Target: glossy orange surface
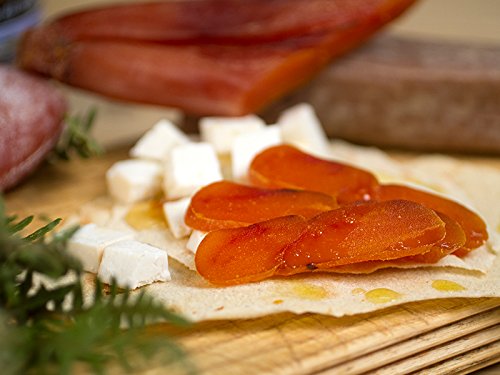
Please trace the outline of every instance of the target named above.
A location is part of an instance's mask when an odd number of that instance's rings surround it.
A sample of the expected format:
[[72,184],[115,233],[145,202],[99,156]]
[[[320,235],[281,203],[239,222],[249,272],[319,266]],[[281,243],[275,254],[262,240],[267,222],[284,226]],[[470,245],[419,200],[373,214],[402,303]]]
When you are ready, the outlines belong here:
[[272,276],[282,262],[283,248],[288,244],[294,241],[302,232],[307,225],[307,221],[299,216],[286,216],[240,228],[224,229],[211,232],[204,238],[197,250],[195,258],[196,268],[200,275],[213,284],[222,285],[229,285],[238,284],[261,280]]
[[294,147],[287,145],[279,145],[265,150],[254,158],[249,171],[249,176],[251,183],[257,186],[269,188],[282,188],[301,189],[320,192],[336,197],[339,204],[345,204],[357,201],[365,201],[373,199],[378,183],[374,175],[364,170],[333,161],[318,158],[303,152]]
[[461,226],[465,233],[466,240],[464,245],[455,253],[458,255],[464,255],[468,252],[482,245],[488,239],[488,235],[485,222],[475,213],[462,205],[456,202],[431,193],[409,187],[398,185],[381,185],[378,190],[376,199],[381,200],[404,199],[418,202],[436,211],[444,214],[456,222]]
[[337,208],[335,199],[327,195],[313,192],[282,189],[265,189],[248,186],[226,181],[219,181],[200,189],[193,197],[185,218],[186,224],[195,229],[203,231],[211,231],[217,229],[240,227],[282,216],[298,215],[308,219],[320,213]]
[[366,203],[348,206],[321,214],[310,220],[307,228],[297,240],[286,248],[283,257],[284,262],[280,270],[280,274],[302,272],[308,269],[320,269],[375,260],[391,260],[425,253],[445,236],[445,223],[431,210],[419,204],[408,201],[396,200],[394,201]]
[[273,219],[246,227],[216,230],[208,234],[198,248],[195,259],[198,272],[211,283],[219,285],[230,285],[261,280],[276,275],[288,275],[319,270],[328,270],[340,266],[374,261],[398,259],[425,253],[445,237],[445,223],[431,210],[419,204],[407,201],[390,201],[357,204],[343,207],[320,214],[308,220],[298,216],[289,216]]
[[462,248],[466,241],[465,233],[461,226],[454,220],[444,214],[438,213],[438,215],[445,224],[445,229],[446,233],[444,238],[436,244],[432,246],[428,252],[411,256],[401,259],[401,261],[408,262],[413,262],[433,264],[437,262],[445,256],[454,252]]

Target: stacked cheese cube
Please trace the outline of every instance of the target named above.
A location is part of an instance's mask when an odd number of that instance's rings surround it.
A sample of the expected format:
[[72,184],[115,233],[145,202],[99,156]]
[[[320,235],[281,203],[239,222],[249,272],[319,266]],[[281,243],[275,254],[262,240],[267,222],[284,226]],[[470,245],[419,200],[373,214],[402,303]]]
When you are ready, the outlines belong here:
[[100,279],[108,284],[115,278],[118,286],[133,289],[157,281],[168,281],[171,277],[168,268],[168,257],[166,252],[157,248],[140,242],[133,239],[133,234],[99,227],[94,224],[87,224],[78,230],[68,242],[68,252],[81,261],[84,270],[90,272],[97,273]]
[[[247,171],[254,157],[266,148],[283,143],[292,144],[306,151],[322,156],[328,155],[328,141],[311,106],[306,104],[300,104],[283,112],[275,125],[266,125],[263,120],[254,115],[228,118],[218,117],[201,118],[200,125],[201,142],[193,142],[171,122],[162,120],[152,127],[137,143],[130,152],[132,159],[121,161],[112,166],[107,173],[107,181],[110,194],[120,204],[132,204],[136,202],[162,196],[167,200],[162,207],[171,232],[175,238],[182,238],[191,235],[187,244],[188,249],[195,252],[205,233],[191,230],[184,222],[184,217],[190,202],[190,197],[200,188],[223,178],[220,161],[230,159],[230,171],[226,177],[239,182],[246,182]],[[167,279],[168,268],[162,275],[146,262],[156,262],[155,264],[168,264],[163,260],[158,260],[152,250],[127,239],[122,241],[97,245],[93,244],[88,252],[92,265],[87,267],[89,271],[96,272],[107,281],[113,276],[125,283],[132,285],[143,285],[146,281],[138,277],[127,275],[127,269],[131,264],[151,270],[157,280]],[[96,267],[102,254],[101,267]]]

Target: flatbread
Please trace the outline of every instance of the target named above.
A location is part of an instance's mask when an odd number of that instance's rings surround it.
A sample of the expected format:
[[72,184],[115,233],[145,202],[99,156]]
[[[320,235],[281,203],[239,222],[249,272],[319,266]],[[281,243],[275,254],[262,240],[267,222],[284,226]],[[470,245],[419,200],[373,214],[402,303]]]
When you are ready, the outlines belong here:
[[411,183],[458,200],[478,212],[486,221],[489,229],[490,239],[486,245],[474,251],[464,258],[449,255],[436,264],[392,264],[390,268],[367,274],[315,273],[290,277],[278,277],[254,283],[225,287],[212,286],[195,272],[194,254],[185,248],[187,239],[177,240],[166,229],[152,229],[136,231],[125,223],[124,217],[129,207],[116,205],[107,197],[83,207],[79,220],[117,229],[135,232],[137,239],[163,249],[173,258],[169,264],[173,281],[153,284],[143,288],[158,301],[194,321],[217,319],[243,319],[284,312],[304,313],[309,312],[340,316],[369,312],[402,303],[438,298],[459,297],[500,297],[500,257],[494,253],[499,250],[500,211],[497,205],[500,200],[500,172],[492,168],[482,168],[450,158],[436,157],[421,157],[405,163],[397,162],[381,151],[334,142],[332,146],[332,158],[343,160],[372,171],[383,182]]

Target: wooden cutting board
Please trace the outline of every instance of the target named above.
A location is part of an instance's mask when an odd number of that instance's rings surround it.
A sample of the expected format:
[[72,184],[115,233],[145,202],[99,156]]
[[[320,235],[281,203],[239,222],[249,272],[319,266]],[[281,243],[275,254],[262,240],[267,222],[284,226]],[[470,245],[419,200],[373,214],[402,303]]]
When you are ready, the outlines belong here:
[[[368,314],[339,318],[310,314],[299,315],[282,314],[249,320],[204,322],[181,330],[162,324],[153,326],[154,330],[174,337],[188,351],[189,357],[201,374],[358,374],[362,373],[391,374],[423,373],[442,374],[465,374],[500,361],[500,299],[484,299],[443,299],[403,305]],[[8,212],[22,215],[45,214],[51,217],[67,217],[78,210],[81,204],[106,194],[104,179],[105,172],[113,162],[127,157],[126,148],[108,153],[102,157],[86,161],[75,161],[44,166],[22,186],[6,195]],[[183,369],[154,362],[148,364],[147,374],[184,373]],[[476,163],[500,166],[500,159],[477,159]],[[121,369],[116,368],[111,373],[122,373]]]

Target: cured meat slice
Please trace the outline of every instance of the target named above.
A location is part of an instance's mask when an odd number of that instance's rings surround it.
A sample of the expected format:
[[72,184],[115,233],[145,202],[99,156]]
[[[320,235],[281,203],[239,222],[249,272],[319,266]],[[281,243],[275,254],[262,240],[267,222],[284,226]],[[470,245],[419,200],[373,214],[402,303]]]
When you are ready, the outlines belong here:
[[8,189],[14,186],[31,173],[43,160],[56,143],[63,128],[63,119],[67,109],[67,103],[59,92],[45,81],[10,67],[0,65],[0,192]]

